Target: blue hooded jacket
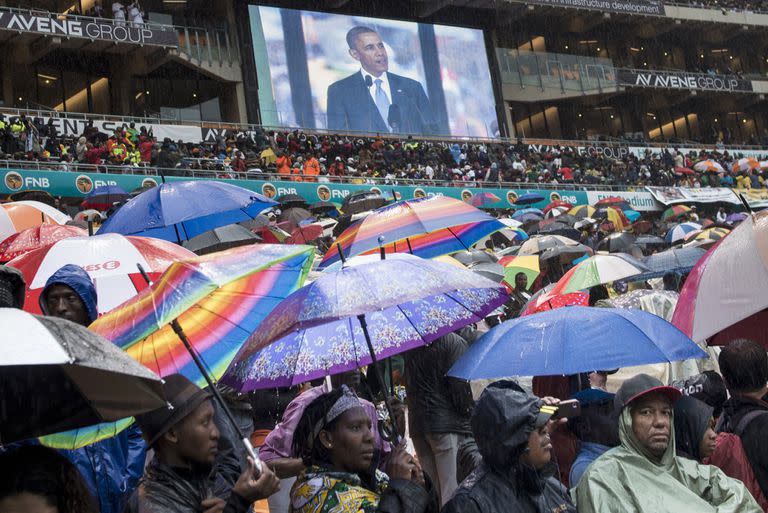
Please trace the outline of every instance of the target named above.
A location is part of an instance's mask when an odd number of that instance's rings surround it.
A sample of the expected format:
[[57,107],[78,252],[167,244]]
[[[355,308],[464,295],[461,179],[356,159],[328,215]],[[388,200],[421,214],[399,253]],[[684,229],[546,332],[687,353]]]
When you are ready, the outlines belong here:
[[[89,490],[98,502],[101,513],[121,513],[143,473],[145,458],[145,444],[139,428],[134,425],[115,436],[75,450],[65,450],[59,451],[74,464],[82,475]],[[44,314],[49,315],[45,299],[48,289],[53,285],[61,284],[71,287],[82,300],[86,308],[90,323],[98,317],[96,289],[90,277],[84,269],[76,265],[68,264],[56,271],[47,281],[39,302]]]
[[89,318],[89,323],[95,321],[98,316],[97,303],[97,294],[96,289],[91,278],[82,267],[73,264],[69,264],[62,267],[49,277],[43,290],[39,298],[39,304],[42,311],[45,315],[51,315],[47,310],[47,303],[46,298],[48,290],[51,286],[59,284],[68,286],[74,290],[80,297],[86,307]]

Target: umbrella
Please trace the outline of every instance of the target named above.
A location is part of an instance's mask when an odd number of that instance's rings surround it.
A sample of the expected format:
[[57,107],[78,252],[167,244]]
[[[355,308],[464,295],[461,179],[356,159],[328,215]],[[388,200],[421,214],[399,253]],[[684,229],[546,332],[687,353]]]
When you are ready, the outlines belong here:
[[608,255],[600,254],[589,257],[568,271],[558,282],[551,293],[556,294],[563,294],[588,289],[594,286],[625,279],[635,275],[650,271],[648,267],[638,260],[626,254],[618,253]]
[[325,201],[320,201],[310,205],[309,210],[314,214],[325,214],[334,216],[338,216],[338,208],[336,204],[331,202]]
[[371,191],[359,191],[346,196],[343,202],[341,209],[345,214],[355,214],[380,208],[387,204],[387,200],[379,193]]
[[568,214],[572,215],[580,219],[588,218],[592,218],[595,212],[596,212],[596,208],[588,205],[580,205],[571,209]]
[[676,242],[684,240],[686,235],[691,232],[701,229],[701,225],[697,223],[691,222],[687,222],[676,225],[669,229],[665,237],[665,241],[670,244],[674,244]]
[[255,218],[264,209],[277,205],[274,201],[252,191],[226,183],[206,180],[167,182],[147,190],[126,203],[103,224],[99,233],[118,233],[126,235],[140,235],[178,242],[186,240],[215,228]]
[[563,201],[553,201],[546,206],[542,209],[545,214],[549,212],[550,210],[554,209],[565,208],[566,212],[572,208],[573,208],[573,204]]
[[602,207],[596,210],[594,214],[594,219],[603,220],[613,223],[615,231],[620,231],[627,227],[630,223],[623,211],[616,207],[610,206],[608,207]]
[[318,224],[314,223],[296,227],[292,232],[290,238],[285,242],[291,244],[306,244],[316,240],[324,235],[324,230],[322,226]]
[[579,231],[564,223],[554,222],[540,228],[539,230],[539,234],[544,235],[556,235],[565,237],[577,241],[580,239],[581,235]]
[[72,220],[85,223],[92,222],[96,222],[101,223],[105,218],[103,214],[95,209],[89,209],[78,212]]
[[486,251],[474,249],[472,250],[468,250],[455,253],[451,255],[455,260],[466,266],[469,266],[481,263],[495,263],[499,260],[496,256]]
[[569,307],[549,311],[504,322],[488,331],[465,352],[448,372],[449,376],[466,380],[489,379],[517,376],[571,375],[596,370],[707,357],[706,353],[674,326],[657,316],[643,311],[608,308]]
[[662,238],[655,235],[640,235],[635,239],[635,244],[644,248],[651,246],[662,246],[667,245],[666,241]]
[[25,309],[32,313],[41,313],[39,306],[39,296],[48,278],[65,264],[76,264],[84,268],[95,282],[98,298],[98,310],[103,313],[108,311],[135,295],[137,291],[146,286],[137,269],[136,264],[141,264],[153,277],[157,277],[175,260],[194,257],[194,253],[170,242],[146,237],[127,237],[116,234],[105,234],[89,237],[85,236],[68,238],[36,250],[31,251],[11,260],[8,264],[18,269],[23,273],[27,286]]
[[725,222],[732,225],[737,224],[745,220],[748,216],[748,214],[744,213],[731,213],[726,217]]
[[546,219],[538,223],[539,227],[542,228],[551,224],[556,223],[561,223],[567,225],[568,227],[572,227],[579,222],[579,219],[571,215],[567,214],[563,214],[552,218]]
[[[398,202],[381,208],[345,229],[336,240],[345,258],[378,249],[382,245],[386,246],[400,244],[400,251],[408,251],[408,241],[413,246],[415,241],[409,239],[419,235],[425,235],[424,244],[431,250],[419,256],[431,257],[469,248],[479,239],[504,227],[504,225],[484,212],[460,200],[444,196],[434,196]],[[328,251],[321,262],[319,267],[323,268],[341,258],[337,245]]]
[[565,214],[571,209],[565,206],[558,206],[560,207],[555,207],[546,211],[545,214],[545,219],[549,219],[556,218]]
[[504,280],[510,287],[515,288],[515,276],[521,272],[526,275],[528,282],[528,290],[532,286],[534,281],[540,273],[539,258],[533,254],[528,256],[505,256],[499,259],[498,263],[504,267]]
[[522,223],[527,223],[533,221],[540,221],[544,218],[544,214],[541,210],[534,208],[527,208],[516,211],[512,216],[512,219],[518,221]]
[[724,346],[737,339],[746,339],[754,341],[760,344],[768,350],[768,332],[765,328],[768,323],[768,308],[750,316],[724,329],[708,339],[707,344],[710,346]]
[[698,162],[693,166],[695,170],[701,172],[707,172],[724,173],[725,170],[719,163],[712,160],[706,160]]
[[3,418],[14,420],[0,423],[0,440],[6,443],[104,422],[117,420],[165,406],[160,379],[129,357],[110,342],[81,326],[59,318],[35,316],[17,309],[0,309],[0,321],[4,330],[0,360],[0,384]]
[[728,235],[731,231],[731,229],[727,227],[717,226],[712,226],[712,227],[703,229],[693,237],[690,236],[696,232],[691,232],[687,238],[686,236],[686,241],[692,240],[711,241],[716,241],[721,239]]
[[674,205],[663,212],[662,217],[662,221],[668,221],[677,218],[690,212],[691,208],[685,205]]
[[536,193],[528,193],[519,196],[514,202],[515,205],[529,205],[541,202],[545,200],[544,196],[540,194]]
[[517,255],[534,255],[543,253],[546,250],[560,246],[570,246],[575,247],[580,245],[578,242],[568,238],[557,235],[538,235],[533,236],[523,243]]
[[588,257],[594,253],[592,249],[582,244],[578,243],[573,246],[558,246],[547,249],[540,254],[539,257],[540,261],[544,261],[553,259],[557,259],[561,264],[570,264],[576,260],[583,258]]
[[397,260],[383,260],[346,267],[336,273],[324,273],[316,280],[288,297],[280,307],[272,312],[248,341],[225,376],[224,382],[240,391],[291,385],[357,368],[428,343],[437,338],[481,319],[506,301],[507,297],[503,287],[469,271],[460,269],[450,264],[401,255]]
[[768,286],[768,251],[765,244],[768,239],[768,212],[764,211],[750,216],[732,231],[730,235],[721,240],[697,263],[684,284],[672,322],[693,339],[700,342],[768,307],[768,295],[764,294]]
[[610,206],[620,206],[620,208],[623,208],[623,205],[627,204],[627,200],[624,198],[615,196],[613,197],[604,198],[598,201],[594,205],[595,207]]
[[574,224],[574,228],[579,229],[579,230],[587,228],[598,223],[599,222],[595,219],[589,217],[585,217],[579,221]]
[[297,227],[304,221],[313,217],[311,212],[303,208],[295,207],[285,209],[281,212],[278,218],[281,228],[285,229],[290,232]]
[[55,199],[48,191],[40,190],[24,190],[9,195],[8,199],[13,202],[29,200],[43,203],[55,208]]
[[648,256],[643,259],[643,262],[651,271],[633,277],[633,281],[638,280],[646,280],[663,276],[668,273],[684,274],[690,272],[705,253],[704,249],[692,247],[674,248]]
[[504,267],[497,263],[477,263],[479,264],[474,264],[468,267],[469,270],[496,283],[501,283],[505,277],[505,271]]
[[633,234],[626,232],[621,232],[617,233],[612,233],[598,242],[597,249],[599,251],[606,251],[612,253],[629,252],[635,245],[637,239]]
[[565,307],[578,306],[589,306],[589,294],[581,291],[564,294],[553,294],[551,288],[545,292],[532,298],[523,308],[518,317],[528,316],[533,314]]
[[647,234],[653,229],[653,225],[650,221],[641,219],[633,223],[631,227],[632,231],[637,234]]
[[308,203],[306,199],[301,196],[297,194],[290,193],[288,194],[284,194],[276,198],[276,201],[284,208],[291,206],[301,207],[303,208],[307,207]]
[[244,436],[213,381],[220,378],[245,340],[259,325],[266,315],[290,293],[299,288],[309,272],[314,252],[311,247],[291,245],[251,245],[173,263],[159,280],[119,308],[97,319],[89,328],[95,332],[103,335],[122,348],[131,356],[163,377],[179,372],[202,387],[207,385],[215,397],[247,451],[255,460],[260,470],[261,464],[248,439]]
[[479,207],[489,207],[501,201],[499,197],[492,193],[488,192],[474,194],[469,202],[472,206]]
[[492,241],[495,247],[508,246],[520,243],[528,239],[528,235],[523,229],[504,228],[478,240],[473,246],[480,249],[485,248],[485,245],[488,240]]
[[129,198],[129,194],[122,188],[116,185],[103,185],[95,188],[87,195],[81,205],[85,209],[107,210],[115,203],[124,201]]
[[678,300],[678,294],[674,291],[646,289],[639,289],[623,294],[611,299],[604,300],[607,305],[614,308],[633,309],[641,310],[658,316],[668,321],[671,319],[673,313]]
[[270,218],[264,214],[260,214],[252,219],[248,219],[244,221],[236,223],[254,232],[258,231],[264,227],[271,224]]
[[235,247],[252,244],[261,241],[261,238],[243,226],[236,224],[232,224],[210,230],[183,242],[182,246],[198,255],[206,254],[221,251]]
[[506,226],[506,227],[511,228],[520,228],[523,224],[522,222],[509,218],[500,218],[497,220]]
[[44,224],[55,224],[62,225],[71,219],[70,217],[47,204],[35,201],[17,201],[0,205],[0,242],[8,237],[23,230]]
[[277,244],[285,243],[290,238],[290,234],[279,227],[275,225],[268,225],[256,230],[252,230],[254,234],[259,235],[264,243]]
[[45,224],[30,228],[10,236],[0,243],[0,262],[6,262],[31,251],[35,250],[64,239],[79,236],[86,236],[87,232],[81,228],[73,226],[49,224]]
[[678,166],[679,167],[675,167],[674,172],[675,174],[680,175],[691,175],[695,174],[695,171],[691,169],[686,167]]
[[748,157],[746,158],[742,158],[733,163],[733,167],[732,168],[734,172],[748,171],[755,169],[760,169],[760,162],[753,158]]
[[630,223],[634,223],[640,219],[641,215],[641,213],[632,209],[623,209],[622,211],[625,216],[630,222]]

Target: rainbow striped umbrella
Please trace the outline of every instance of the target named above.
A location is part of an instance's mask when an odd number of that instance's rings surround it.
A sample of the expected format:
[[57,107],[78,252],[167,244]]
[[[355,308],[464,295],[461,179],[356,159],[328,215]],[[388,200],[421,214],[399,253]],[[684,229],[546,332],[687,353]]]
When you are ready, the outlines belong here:
[[691,208],[685,205],[674,205],[663,212],[662,217],[662,221],[666,221],[674,219],[691,211]]
[[236,248],[173,263],[156,282],[136,296],[94,322],[89,328],[115,343],[135,359],[162,377],[178,372],[203,387],[206,381],[171,324],[175,319],[214,380],[220,378],[242,345],[271,310],[286,297],[301,286],[311,266],[314,249],[308,246],[258,244]]
[[[340,234],[336,241],[340,246],[345,258],[377,250],[381,244],[396,246],[396,252],[411,252],[407,245],[409,241],[413,249],[415,237],[427,234],[430,236],[424,242],[425,246],[439,245],[440,249],[424,253],[414,250],[413,254],[429,257],[467,249],[478,240],[487,235],[505,227],[505,225],[484,212],[460,200],[444,196],[434,196],[402,201],[377,209],[368,216],[349,227]],[[321,270],[339,259],[339,250],[335,244],[325,255],[319,266]]]
[[488,192],[483,192],[474,194],[469,202],[472,206],[479,207],[488,207],[497,203],[501,201],[499,197],[492,193]]

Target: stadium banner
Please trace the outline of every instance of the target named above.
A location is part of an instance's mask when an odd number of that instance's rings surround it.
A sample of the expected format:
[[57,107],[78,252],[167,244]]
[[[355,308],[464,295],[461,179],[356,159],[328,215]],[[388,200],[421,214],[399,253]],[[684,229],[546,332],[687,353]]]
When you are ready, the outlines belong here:
[[259,106],[264,125],[372,133],[424,134],[446,136],[497,137],[499,129],[489,64],[482,30],[462,27],[254,5],[248,6],[253,47],[253,57],[259,80]]
[[[476,193],[487,192],[493,193],[502,200],[493,207],[510,208],[518,196],[529,193],[538,193],[546,199],[533,207],[542,207],[553,201],[565,201],[575,205],[588,203],[588,195],[585,191],[562,190],[517,189],[389,185],[323,183],[229,179],[216,179],[219,181],[240,186],[272,198],[285,194],[299,194],[311,203],[322,201],[342,202],[346,196],[359,191],[376,191],[388,198],[409,199],[427,196],[448,196],[467,201]],[[163,178],[157,175],[141,175],[67,172],[62,171],[6,170],[0,189],[0,194],[10,194],[24,190],[44,190],[55,196],[70,197],[84,197],[96,187],[106,185],[116,185],[129,192],[139,187],[154,186],[163,182]],[[196,179],[184,177],[168,176],[164,180],[168,182]]]
[[593,10],[610,13],[648,15],[666,16],[665,6],[661,1],[653,0],[529,0],[524,3],[535,4],[554,7],[561,7]]
[[37,15],[29,13],[20,13],[0,9],[0,30],[6,30],[37,33],[68,38],[73,37],[85,39],[110,41],[116,43],[126,43],[142,45],[152,45],[179,48],[179,36],[174,27],[148,24],[136,25],[129,22],[120,22],[99,18],[76,17],[70,18],[61,14]]
[[729,92],[753,92],[752,82],[735,76],[716,75],[689,73],[678,71],[645,71],[616,68],[617,83],[622,86],[660,88],[684,90],[699,90]]
[[716,203],[720,202],[738,205],[742,203],[732,189],[724,188],[694,188],[672,187],[655,187],[649,186],[645,188],[661,203],[665,205],[670,205],[682,203]]
[[738,196],[742,196],[751,208],[764,208],[768,207],[768,189],[733,189],[733,192]]
[[637,211],[661,211],[663,208],[651,193],[646,191],[627,192],[625,191],[587,191],[587,197],[589,205],[594,205],[599,201],[611,197],[619,197],[626,200],[633,209]]
[[[60,136],[75,138],[80,136],[90,124],[108,136],[112,136],[115,130],[124,126],[128,128],[129,124],[110,120],[92,120],[62,117],[55,117],[41,116],[42,124],[47,124],[50,120]],[[140,123],[134,126],[138,131],[143,127],[161,142],[166,138],[176,141],[201,141],[201,126],[195,126],[152,123]],[[10,120],[16,118],[11,116]]]

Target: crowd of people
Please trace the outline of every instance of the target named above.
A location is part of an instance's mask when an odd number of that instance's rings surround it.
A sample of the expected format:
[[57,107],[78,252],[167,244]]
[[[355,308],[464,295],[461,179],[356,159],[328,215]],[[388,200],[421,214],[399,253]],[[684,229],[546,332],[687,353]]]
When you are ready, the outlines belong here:
[[[613,157],[596,148],[586,150],[565,146],[533,146],[518,140],[515,144],[497,142],[475,143],[370,137],[313,134],[300,131],[229,131],[217,135],[213,142],[159,140],[145,127],[132,123],[123,125],[111,133],[103,133],[91,123],[77,138],[60,135],[52,119],[45,123],[40,118],[6,117],[0,114],[0,151],[5,159],[38,161],[51,168],[68,171],[121,171],[107,166],[163,168],[165,173],[186,176],[201,172],[220,178],[243,178],[300,181],[405,184],[420,180],[424,184],[467,187],[522,183],[585,188],[596,185],[629,187],[658,186],[766,188],[766,174],[757,158],[746,169],[735,166],[741,155],[724,150],[684,152],[672,147],[638,156],[626,150]],[[718,166],[705,171],[693,170],[700,161],[712,161]]]

